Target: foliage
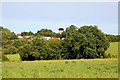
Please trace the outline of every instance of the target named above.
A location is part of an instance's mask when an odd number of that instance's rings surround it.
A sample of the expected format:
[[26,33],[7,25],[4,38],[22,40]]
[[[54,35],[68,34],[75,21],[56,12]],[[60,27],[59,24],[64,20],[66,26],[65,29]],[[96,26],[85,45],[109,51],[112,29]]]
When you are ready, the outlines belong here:
[[109,42],[119,42],[120,40],[120,35],[116,35],[106,34],[107,39],[108,37]]
[[[92,57],[88,56],[84,58],[98,58],[102,57],[100,56],[105,57],[105,51],[108,49],[109,45],[110,45],[108,40],[102,31],[97,28],[97,26],[82,26],[81,28],[80,26],[79,32],[85,35],[86,39],[86,44],[88,45],[83,46],[86,48],[81,50],[83,50],[83,52],[84,56],[88,55],[86,54],[93,55],[91,56]],[[93,53],[90,53],[91,52]]]
[[[31,42],[28,42],[27,39],[16,39],[15,36],[14,32],[12,32],[8,29],[4,28],[1,27],[1,28],[3,35],[3,53],[6,54],[14,54],[19,53],[22,60],[42,60],[59,59],[71,59],[92,58],[106,58],[108,55],[105,54],[105,52],[108,48],[109,46],[109,42],[106,36],[102,31],[97,28],[97,26],[83,26],[79,28],[73,25],[69,25],[71,26],[67,27],[65,31],[61,34],[57,34],[52,31],[53,30],[48,29],[44,29],[38,30],[38,31],[35,35],[36,37],[32,39],[31,38]],[[41,39],[40,36],[48,36],[52,37],[57,36],[61,38],[66,38],[63,40],[50,40],[46,41]],[[21,34],[26,36],[34,34],[30,31],[31,32],[21,32],[23,33]]]
[[2,28],[2,40],[8,40],[17,39],[17,37],[15,33],[10,31],[10,30],[6,28]]
[[5,53],[3,54],[16,54],[17,52],[17,51],[16,47],[12,46],[8,47],[6,50],[5,48],[3,52]]
[[60,41],[54,40],[49,41],[45,41],[40,39],[34,39],[32,43],[27,44],[23,47],[19,49],[20,57],[21,55],[22,60],[41,60],[45,59],[43,60],[50,59],[59,59],[60,57],[60,48],[61,44],[60,46]]
[[52,40],[44,42],[46,43],[46,52],[48,55],[47,59],[50,59],[48,60],[53,59],[61,59],[62,58],[61,55],[61,50],[62,52],[61,47],[61,41],[57,40]]
[[24,46],[26,43],[27,45],[27,41],[24,39],[17,39],[16,41],[15,39],[12,45],[16,47],[17,49]]
[[1,25],[0,29],[1,27],[0,32],[2,35],[1,34],[2,38],[1,36],[2,40],[1,38],[2,42],[2,46],[3,52],[5,54],[16,54],[17,52],[17,48],[16,47],[11,44],[13,44],[15,39],[17,39],[17,37],[15,33],[10,31],[9,29],[5,28],[4,29]]
[[[82,58],[82,54],[81,51],[82,53],[81,49],[85,44],[84,39],[85,41],[85,36],[83,34],[79,33],[77,32],[79,31],[75,31],[70,34],[69,35],[69,36],[64,39],[66,40],[64,40],[62,45],[64,49],[64,53],[65,55],[66,57],[64,58],[74,59],[78,58]],[[67,54],[65,54],[65,53],[66,53]]]
[[66,37],[64,41],[63,42],[63,46],[65,50],[64,49],[64,54],[65,52],[67,57],[66,58],[74,59],[79,58],[97,58],[104,57],[104,58],[106,57],[105,52],[109,46],[109,43],[106,37],[97,27],[98,26],[83,26],[78,29],[73,25],[72,25],[66,29],[65,34],[66,32]]
[[41,36],[48,36],[52,37],[56,35],[57,34],[52,31],[53,30],[47,29],[41,29],[40,31],[39,29],[35,35],[38,37]]
[[[102,58],[100,57],[106,58],[106,56],[105,52],[109,46],[109,43],[106,37],[103,32],[96,27],[98,26],[83,26],[79,28],[73,25],[70,25],[63,34],[62,34],[58,36],[63,36],[64,34],[65,39],[63,40],[52,40],[46,41],[38,38],[32,39],[34,40],[30,43],[28,43],[19,50],[20,51],[20,55],[23,61],[24,60],[38,60],[61,59],[72,59],[89,58]],[[36,33],[41,35],[48,36],[47,34],[52,34],[52,32],[51,30],[43,29],[41,30]]]
[[28,32],[21,32],[21,36],[27,36],[34,35],[34,33],[30,31]]

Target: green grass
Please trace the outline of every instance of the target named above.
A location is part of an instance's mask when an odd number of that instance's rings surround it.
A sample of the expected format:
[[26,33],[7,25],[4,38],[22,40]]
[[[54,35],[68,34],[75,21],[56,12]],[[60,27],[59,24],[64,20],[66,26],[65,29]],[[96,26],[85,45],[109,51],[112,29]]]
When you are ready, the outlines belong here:
[[8,54],[10,55],[5,55],[9,60],[10,61],[14,62],[15,61],[20,61],[20,57],[19,54]]
[[120,42],[111,42],[110,45],[111,46],[107,49],[106,54],[116,55],[114,56],[118,57],[118,44],[120,44]]
[[117,59],[87,59],[89,60],[85,59],[80,59],[82,60],[56,60],[50,61],[52,60],[44,61],[29,61],[13,62],[3,62],[2,65],[3,63],[3,68],[2,70],[3,74],[3,78],[117,78],[118,76],[118,63]]

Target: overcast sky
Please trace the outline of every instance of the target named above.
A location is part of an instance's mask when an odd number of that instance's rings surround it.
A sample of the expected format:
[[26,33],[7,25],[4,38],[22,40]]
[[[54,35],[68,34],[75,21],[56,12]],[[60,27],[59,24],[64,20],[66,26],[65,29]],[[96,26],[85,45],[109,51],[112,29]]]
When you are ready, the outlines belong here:
[[6,3],[2,3],[2,11],[2,26],[6,27],[15,32],[15,33],[19,33],[23,31],[30,31],[37,32],[37,30],[44,28],[52,29],[54,32],[58,32],[58,28],[61,27],[65,28],[72,24],[77,25],[75,26],[79,27],[83,25],[97,25],[99,29],[101,29],[104,33],[113,34],[118,34],[118,3],[116,2],[70,2],[72,3],[68,2],[33,2],[29,3],[27,2],[19,3],[21,2],[15,3],[16,2],[11,3],[7,2]]

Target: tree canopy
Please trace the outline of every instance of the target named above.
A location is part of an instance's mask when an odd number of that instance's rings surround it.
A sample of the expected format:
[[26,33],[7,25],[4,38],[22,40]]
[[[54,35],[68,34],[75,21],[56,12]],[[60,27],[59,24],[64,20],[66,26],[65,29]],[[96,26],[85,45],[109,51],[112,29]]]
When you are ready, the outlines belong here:
[[29,36],[34,35],[34,33],[30,31],[28,32],[21,32],[21,36]]
[[[94,58],[105,58],[107,57],[107,53],[106,55],[105,52],[108,48],[110,44],[109,45],[109,40],[108,35],[104,34],[97,26],[83,26],[79,27],[79,28],[74,25],[70,25],[70,26],[66,28],[64,32],[61,34],[54,33],[52,30],[48,29],[42,29],[37,31],[34,36],[34,33],[30,31],[31,32],[22,32],[22,35],[25,36],[33,35],[34,37],[31,42],[28,42],[27,39],[17,39],[15,33],[10,31],[9,29],[1,27],[0,30],[0,32],[4,35],[2,36],[3,40],[3,53],[8,54],[14,54],[19,53],[22,60],[44,60],[61,59],[78,59],[85,58],[89,59]],[[64,38],[64,40],[42,40],[40,37],[43,36],[47,36],[52,37],[57,36],[61,38]]]
[[52,31],[53,30],[47,29],[41,29],[40,31],[39,29],[35,35],[38,36],[46,36],[49,37],[47,36],[52,37],[56,35],[57,34]]

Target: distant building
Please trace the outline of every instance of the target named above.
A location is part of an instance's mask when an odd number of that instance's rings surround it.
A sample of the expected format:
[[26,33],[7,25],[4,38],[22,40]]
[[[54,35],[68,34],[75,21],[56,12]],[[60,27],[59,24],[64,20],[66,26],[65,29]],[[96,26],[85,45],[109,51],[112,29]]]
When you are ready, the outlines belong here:
[[59,34],[62,34],[64,30],[63,28],[59,28],[58,31],[59,29]]
[[43,37],[40,39],[49,40],[53,38],[50,37]]
[[23,38],[19,32],[17,35],[18,38]]
[[21,33],[18,33],[17,36],[19,38],[29,39],[30,37],[30,39],[33,38],[33,35],[27,36],[21,36]]
[[30,36],[23,36],[24,39],[26,39],[30,38]]

